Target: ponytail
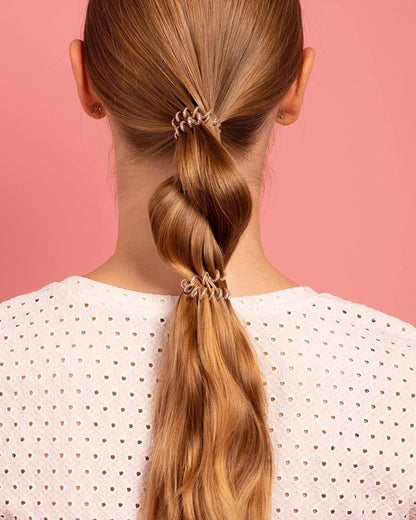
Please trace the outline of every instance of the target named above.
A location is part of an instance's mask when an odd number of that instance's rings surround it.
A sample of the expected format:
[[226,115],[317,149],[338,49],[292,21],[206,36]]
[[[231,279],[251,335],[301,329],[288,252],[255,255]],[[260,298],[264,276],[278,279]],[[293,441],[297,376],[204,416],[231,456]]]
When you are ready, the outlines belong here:
[[[204,518],[235,520],[249,519],[268,520],[270,516],[273,469],[272,447],[266,421],[266,398],[261,374],[246,329],[235,313],[229,299],[192,296],[184,292],[179,298],[172,316],[157,389],[154,422],[154,449],[145,499],[145,520],[162,519],[200,519]],[[202,126],[179,136],[175,156],[176,175],[161,184],[151,198],[149,205],[149,216],[156,245],[163,260],[188,279],[195,275],[202,277],[205,269],[213,275],[216,270],[222,273],[251,217],[252,201],[247,183],[239,173],[232,158],[214,135]],[[222,280],[222,289],[227,290],[227,282]]]

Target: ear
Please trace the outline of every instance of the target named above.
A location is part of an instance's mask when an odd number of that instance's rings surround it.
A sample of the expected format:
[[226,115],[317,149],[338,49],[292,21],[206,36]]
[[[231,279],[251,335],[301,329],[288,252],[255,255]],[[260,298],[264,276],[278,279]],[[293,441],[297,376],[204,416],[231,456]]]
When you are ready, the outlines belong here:
[[104,116],[106,112],[92,114],[91,109],[95,103],[102,104],[90,84],[84,65],[84,41],[77,39],[71,42],[69,50],[72,69],[74,76],[80,101],[85,112],[92,117],[96,118],[100,118]]
[[302,67],[296,79],[291,86],[289,90],[279,105],[278,113],[282,113],[286,116],[284,118],[276,117],[277,122],[283,125],[288,125],[296,121],[300,113],[303,100],[306,89],[312,70],[315,57],[315,50],[311,48],[305,48],[303,51]]

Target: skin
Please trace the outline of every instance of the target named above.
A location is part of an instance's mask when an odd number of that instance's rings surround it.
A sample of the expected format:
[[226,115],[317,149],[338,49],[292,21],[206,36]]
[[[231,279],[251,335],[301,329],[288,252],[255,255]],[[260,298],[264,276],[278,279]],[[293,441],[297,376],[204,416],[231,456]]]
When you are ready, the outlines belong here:
[[[153,238],[148,217],[148,202],[153,192],[162,181],[173,174],[172,166],[161,162],[150,163],[141,160],[129,165],[125,160],[127,156],[124,144],[111,117],[104,110],[102,114],[91,114],[92,104],[101,102],[88,80],[83,61],[83,41],[76,39],[70,43],[70,59],[80,101],[85,112],[94,119],[107,117],[113,136],[115,156],[119,181],[118,226],[118,236],[114,253],[101,265],[84,276],[90,279],[127,289],[148,293],[171,295],[180,295],[182,291],[181,284],[182,276],[165,264],[158,254]],[[315,57],[315,51],[311,48],[305,48],[303,52],[303,63],[301,71],[283,100],[270,114],[267,124],[254,149],[249,162],[236,161],[249,184],[253,199],[253,216],[226,269],[227,283],[232,296],[245,296],[287,289],[299,285],[280,272],[266,257],[262,244],[259,217],[260,189],[259,176],[263,170],[269,141],[276,123],[286,125],[294,123],[299,116],[307,84],[311,73]],[[277,117],[280,110],[285,114],[284,120]]]

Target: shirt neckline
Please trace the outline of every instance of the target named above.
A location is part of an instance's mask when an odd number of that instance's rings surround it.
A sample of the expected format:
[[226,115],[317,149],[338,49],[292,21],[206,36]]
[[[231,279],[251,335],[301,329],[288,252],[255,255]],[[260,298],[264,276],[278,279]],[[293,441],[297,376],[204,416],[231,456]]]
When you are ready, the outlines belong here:
[[[140,303],[141,305],[156,306],[164,305],[170,307],[176,304],[179,297],[178,295],[147,293],[125,288],[94,280],[88,278],[80,275],[72,275],[60,281],[60,284],[89,297],[95,296],[102,301],[106,299],[116,300],[120,302],[136,303]],[[263,293],[253,295],[241,296],[230,296],[230,300],[233,306],[237,308],[250,308],[256,306],[268,308],[269,304],[280,304],[313,296],[319,294],[308,285],[300,285],[294,287]]]

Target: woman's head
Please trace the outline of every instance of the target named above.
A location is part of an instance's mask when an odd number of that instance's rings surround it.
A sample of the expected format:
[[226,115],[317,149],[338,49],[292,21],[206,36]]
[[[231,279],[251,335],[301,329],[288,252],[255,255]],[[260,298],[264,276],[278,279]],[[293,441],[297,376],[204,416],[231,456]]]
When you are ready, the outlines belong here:
[[[178,2],[118,1],[111,2],[102,1],[89,2],[84,41],[76,40],[71,44],[71,57],[80,97],[86,113],[97,100],[104,105],[106,111],[93,117],[109,117],[116,140],[131,148],[131,161],[142,156],[170,161],[174,153],[176,142],[171,122],[176,112],[187,106],[192,109],[199,104],[205,111],[212,109],[222,122],[221,141],[236,160],[250,158],[250,147],[260,136],[261,125],[265,126],[264,138],[267,142],[274,121],[286,125],[293,123],[298,117],[313,61],[313,49],[303,49],[303,35],[299,1],[286,0]],[[279,107],[285,114],[284,120],[276,118]],[[209,130],[218,136],[219,130],[209,124]]]
[[[88,5],[83,47],[71,46],[71,55],[81,99],[86,110],[96,101],[101,102],[110,118],[115,135],[122,140],[132,160],[165,161],[173,165],[173,173],[158,186],[149,203],[148,212],[155,245],[164,262],[187,279],[209,273],[213,279],[218,271],[221,277],[251,217],[253,203],[247,180],[238,165],[238,158],[248,159],[262,132],[274,122],[278,110],[285,111],[284,125],[297,118],[312,63],[312,54],[304,52],[301,10],[297,0],[91,0]],[[262,376],[246,327],[234,311],[230,300],[193,296],[182,293],[173,312],[160,369],[153,425],[154,445],[144,501],[144,520],[166,519],[179,520],[225,519],[230,520],[266,520],[270,515],[273,474],[273,452],[267,424],[267,403]],[[184,129],[175,140],[172,118],[186,107],[192,112],[198,105],[204,113],[211,110],[221,123],[221,127],[209,123]],[[217,286],[227,290],[227,281],[220,279]]]

